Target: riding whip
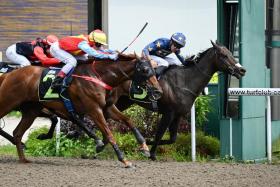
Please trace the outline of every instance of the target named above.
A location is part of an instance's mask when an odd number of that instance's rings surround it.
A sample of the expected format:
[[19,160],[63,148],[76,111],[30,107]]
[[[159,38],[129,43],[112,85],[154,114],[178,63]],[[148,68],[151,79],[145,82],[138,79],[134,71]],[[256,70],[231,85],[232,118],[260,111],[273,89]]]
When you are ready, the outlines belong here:
[[139,36],[144,30],[148,24],[148,22],[145,23],[145,24],[138,34],[130,44],[119,53],[122,54],[126,49],[127,51],[127,49]]

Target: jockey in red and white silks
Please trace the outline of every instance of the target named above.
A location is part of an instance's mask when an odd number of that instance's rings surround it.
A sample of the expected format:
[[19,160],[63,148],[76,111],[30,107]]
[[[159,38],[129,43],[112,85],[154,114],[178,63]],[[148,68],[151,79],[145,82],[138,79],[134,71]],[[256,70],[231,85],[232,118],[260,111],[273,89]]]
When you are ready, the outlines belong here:
[[65,64],[61,70],[57,75],[52,85],[53,88],[57,87],[61,85],[63,80],[67,75],[73,71],[77,64],[77,58],[81,57],[86,54],[93,57],[100,59],[110,59],[115,60],[118,58],[118,54],[111,50],[102,50],[102,45],[106,45],[106,35],[103,31],[99,30],[95,30],[88,35],[69,36],[62,38],[51,46],[50,51],[53,56],[58,59]]

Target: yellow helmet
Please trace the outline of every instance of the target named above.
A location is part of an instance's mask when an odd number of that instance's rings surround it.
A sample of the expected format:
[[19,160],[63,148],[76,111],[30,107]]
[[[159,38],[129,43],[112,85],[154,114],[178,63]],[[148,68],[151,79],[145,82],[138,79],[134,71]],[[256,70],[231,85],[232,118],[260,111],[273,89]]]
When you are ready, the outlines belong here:
[[105,45],[107,45],[106,39],[107,40],[106,34],[102,31],[98,29],[93,31],[89,34],[89,40],[91,41],[95,41],[93,42],[99,43]]

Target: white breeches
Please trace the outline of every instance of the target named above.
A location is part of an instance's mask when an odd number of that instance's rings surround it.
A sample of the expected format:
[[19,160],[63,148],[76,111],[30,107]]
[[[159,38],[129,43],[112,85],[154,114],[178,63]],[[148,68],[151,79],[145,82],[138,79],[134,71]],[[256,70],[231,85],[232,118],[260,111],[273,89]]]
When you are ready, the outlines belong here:
[[14,44],[9,47],[8,47],[6,51],[6,56],[8,60],[9,58],[10,62],[7,63],[19,65],[21,67],[27,66],[32,64],[30,62],[25,56],[17,54],[16,51],[16,44]]
[[176,59],[169,57],[162,58],[154,55],[150,55],[152,59],[153,60],[158,63],[156,64],[159,66],[164,66],[168,67],[170,65],[182,65],[182,63],[177,59]]

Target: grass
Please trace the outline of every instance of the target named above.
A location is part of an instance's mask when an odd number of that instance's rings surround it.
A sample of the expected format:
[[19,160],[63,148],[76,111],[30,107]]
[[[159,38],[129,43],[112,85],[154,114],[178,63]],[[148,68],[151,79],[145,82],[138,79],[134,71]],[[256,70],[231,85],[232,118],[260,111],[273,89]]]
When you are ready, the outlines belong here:
[[15,156],[17,155],[16,146],[12,145],[3,145],[5,146],[0,146],[0,155],[11,155]]

